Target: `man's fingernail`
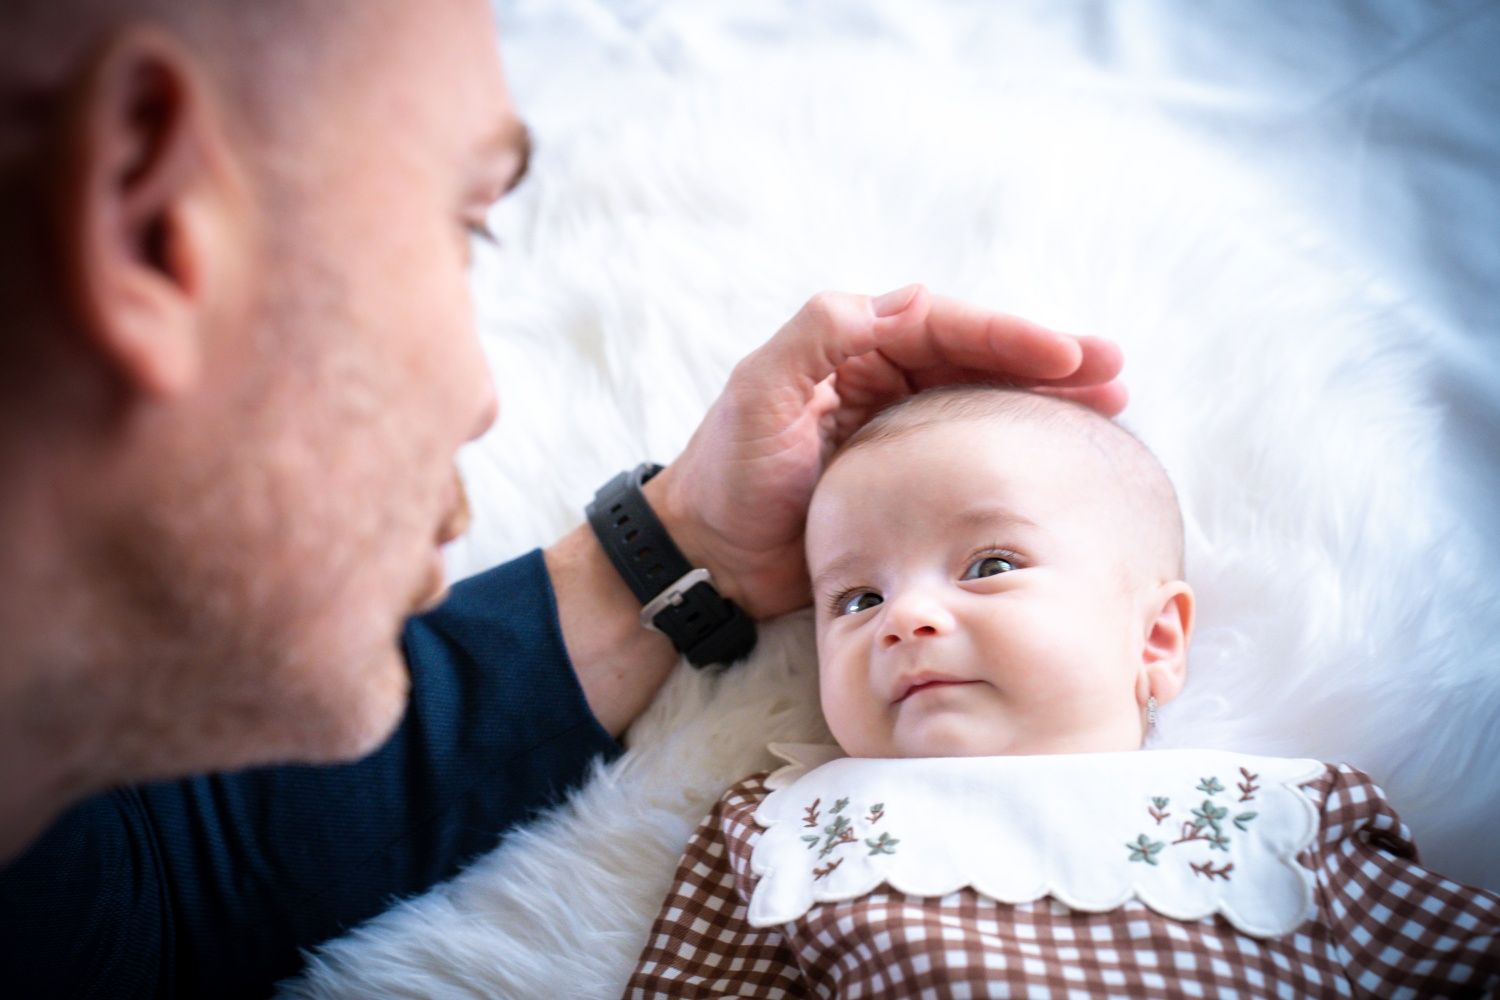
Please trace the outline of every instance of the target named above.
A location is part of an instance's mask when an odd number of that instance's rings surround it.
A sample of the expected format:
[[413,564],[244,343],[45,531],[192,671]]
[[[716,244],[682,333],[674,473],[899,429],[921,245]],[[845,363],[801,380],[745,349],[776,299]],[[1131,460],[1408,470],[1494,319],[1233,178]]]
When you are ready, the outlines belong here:
[[896,315],[905,309],[914,298],[919,286],[914,283],[881,295],[872,300],[872,305],[875,316],[880,317],[886,317]]

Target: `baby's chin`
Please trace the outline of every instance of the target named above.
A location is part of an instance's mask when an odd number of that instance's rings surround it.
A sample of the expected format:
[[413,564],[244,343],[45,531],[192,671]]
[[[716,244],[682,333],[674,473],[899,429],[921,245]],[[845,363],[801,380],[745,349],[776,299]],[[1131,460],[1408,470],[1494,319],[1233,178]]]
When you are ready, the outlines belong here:
[[1100,733],[1091,739],[1087,734],[1038,733],[1006,731],[996,726],[981,728],[964,724],[967,720],[929,719],[920,729],[887,733],[882,740],[839,740],[841,748],[851,757],[886,758],[974,757],[983,756],[1022,756],[1122,751],[1139,749],[1138,745],[1122,745]]
[[871,734],[862,734],[858,737],[838,740],[842,749],[851,757],[883,758],[963,757],[1015,755],[1039,752],[1029,748],[1030,741],[1018,734],[978,730],[974,727],[961,724],[961,720],[930,719],[914,731],[906,727],[871,738]]

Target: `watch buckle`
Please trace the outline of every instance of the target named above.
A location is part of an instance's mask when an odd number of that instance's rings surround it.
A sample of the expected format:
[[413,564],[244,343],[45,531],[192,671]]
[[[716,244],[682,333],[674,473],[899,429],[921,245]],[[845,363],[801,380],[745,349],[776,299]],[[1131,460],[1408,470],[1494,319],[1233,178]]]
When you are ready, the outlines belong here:
[[684,594],[698,584],[706,582],[712,585],[712,580],[709,570],[705,568],[695,568],[686,573],[643,606],[640,612],[640,621],[643,627],[659,633],[662,631],[654,624],[654,619],[665,610],[670,607],[680,606],[684,600]]

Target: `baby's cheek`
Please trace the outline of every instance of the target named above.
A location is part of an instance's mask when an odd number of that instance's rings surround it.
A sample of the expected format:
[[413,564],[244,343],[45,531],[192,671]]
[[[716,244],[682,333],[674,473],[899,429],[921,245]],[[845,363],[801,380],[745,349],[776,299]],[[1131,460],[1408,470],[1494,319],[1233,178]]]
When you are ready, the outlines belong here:
[[850,756],[883,756],[881,749],[885,741],[882,736],[882,729],[885,724],[868,693],[859,690],[856,679],[841,671],[824,669],[820,674],[820,697],[823,714],[830,731],[841,748]]

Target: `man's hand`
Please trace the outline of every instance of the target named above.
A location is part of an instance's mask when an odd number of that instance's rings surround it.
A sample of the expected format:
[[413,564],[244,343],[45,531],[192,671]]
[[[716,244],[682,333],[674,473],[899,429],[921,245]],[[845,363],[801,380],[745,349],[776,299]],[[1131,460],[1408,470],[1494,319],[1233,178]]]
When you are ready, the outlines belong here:
[[1114,380],[1123,365],[1118,347],[1107,340],[1062,335],[1020,319],[932,295],[918,284],[877,297],[827,292],[815,296],[768,342],[741,361],[681,455],[644,488],[655,510],[692,565],[708,566],[719,589],[759,619],[804,607],[811,599],[803,552],[804,521],[814,486],[836,447],[880,409],[926,387],[963,381],[996,380],[1068,396],[1111,416],[1125,408],[1126,390]]

